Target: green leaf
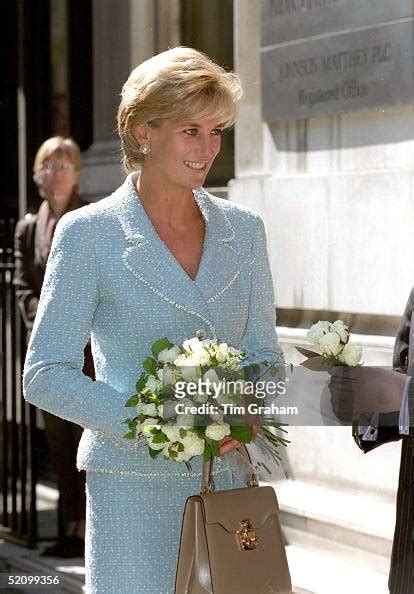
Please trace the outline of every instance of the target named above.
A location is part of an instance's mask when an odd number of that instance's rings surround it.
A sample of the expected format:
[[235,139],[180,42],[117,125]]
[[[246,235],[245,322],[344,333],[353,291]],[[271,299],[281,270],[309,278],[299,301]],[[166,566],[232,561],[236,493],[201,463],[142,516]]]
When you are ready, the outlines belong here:
[[139,396],[136,394],[130,397],[125,404],[125,407],[135,407],[139,402]]
[[315,352],[308,349],[305,349],[301,347],[295,347],[298,352],[304,356],[310,358],[312,358],[320,356],[320,353]]
[[151,448],[148,445],[149,454],[151,458],[155,458],[163,451],[161,450],[155,450]]
[[168,449],[168,454],[171,459],[177,458],[178,457],[178,453],[170,447]]
[[205,447],[203,454],[203,458],[206,460],[209,460],[216,456],[219,456],[219,442],[212,440],[206,438],[206,442]]
[[136,389],[137,393],[141,392],[141,391],[145,386],[147,378],[147,374],[143,373],[142,372],[136,384]]
[[124,438],[131,440],[135,438],[135,430],[132,431],[132,430],[124,434]]
[[185,429],[181,428],[180,428],[179,432],[179,436],[182,438],[183,438],[187,435],[187,431]]
[[322,356],[318,355],[319,356],[314,356],[301,363],[301,366],[313,371],[320,371],[326,366],[324,358]]
[[239,425],[237,426],[232,426],[231,429],[231,433],[230,433],[232,438],[243,443],[248,443],[251,441],[252,437],[252,432],[250,428],[246,425]]
[[132,422],[134,421],[130,418],[127,418],[122,421],[121,420],[121,424],[128,424],[126,425],[131,426],[131,422]]
[[161,337],[153,343],[151,349],[153,356],[157,359],[159,354],[162,350],[171,348],[174,345],[165,337]]
[[164,443],[169,441],[168,437],[162,432],[161,431],[155,435],[152,440],[153,443]]
[[212,455],[213,456],[215,457],[219,457],[220,455],[220,442],[214,441],[213,442],[210,447]]
[[143,363],[143,367],[146,372],[151,375],[156,375],[157,370],[157,366],[156,362],[153,358],[149,357],[145,359]]

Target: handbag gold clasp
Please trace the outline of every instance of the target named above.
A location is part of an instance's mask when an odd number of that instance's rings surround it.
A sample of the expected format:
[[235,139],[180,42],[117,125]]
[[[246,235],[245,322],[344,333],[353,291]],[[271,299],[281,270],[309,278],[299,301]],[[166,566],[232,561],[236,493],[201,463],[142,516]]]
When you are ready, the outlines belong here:
[[239,544],[242,550],[252,550],[256,549],[257,545],[258,538],[249,519],[244,520],[240,521],[240,530],[237,531],[237,533]]

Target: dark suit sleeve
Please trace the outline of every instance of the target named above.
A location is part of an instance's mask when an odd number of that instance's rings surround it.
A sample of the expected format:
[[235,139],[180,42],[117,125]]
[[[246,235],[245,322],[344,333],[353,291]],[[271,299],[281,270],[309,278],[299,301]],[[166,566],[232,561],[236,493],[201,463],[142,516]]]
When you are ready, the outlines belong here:
[[414,417],[414,370],[412,367],[410,352],[410,341],[412,320],[414,305],[414,287],[410,294],[403,317],[400,324],[395,343],[393,361],[393,368],[401,373],[408,374],[411,378],[408,389],[409,428],[409,435],[414,437],[414,425],[413,421]]
[[17,223],[15,232],[14,243],[14,249],[15,269],[13,283],[16,289],[16,295],[19,307],[27,330],[31,331],[36,314],[39,298],[31,271],[30,264],[34,254],[30,248],[29,234],[34,233],[34,223],[24,219]]
[[409,358],[409,344],[410,338],[411,320],[413,311],[414,297],[414,287],[411,291],[397,334],[394,347],[393,360],[393,367],[394,369],[403,373],[407,373],[408,362]]
[[[409,356],[411,321],[414,304],[414,287],[411,291],[395,340],[393,356],[393,369],[407,375]],[[385,443],[392,441],[397,441],[403,437],[399,431],[399,410],[394,413],[379,414],[378,438],[374,441],[366,441],[356,438],[355,440],[358,445],[365,453]],[[414,388],[412,380],[409,387],[410,435],[414,435],[414,428],[410,420],[414,418]]]

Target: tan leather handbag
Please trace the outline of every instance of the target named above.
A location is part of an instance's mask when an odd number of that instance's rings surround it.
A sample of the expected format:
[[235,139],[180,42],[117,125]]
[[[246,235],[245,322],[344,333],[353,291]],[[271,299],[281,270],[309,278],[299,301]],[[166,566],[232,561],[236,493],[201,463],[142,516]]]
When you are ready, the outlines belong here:
[[[184,509],[174,594],[286,594],[292,592],[291,580],[278,516],[279,510],[277,499],[273,488],[269,486],[259,487],[255,473],[246,474],[246,488],[215,491],[211,475],[212,461],[204,461],[201,489],[200,494],[188,497]],[[240,452],[251,465],[250,458],[245,446],[241,446]]]

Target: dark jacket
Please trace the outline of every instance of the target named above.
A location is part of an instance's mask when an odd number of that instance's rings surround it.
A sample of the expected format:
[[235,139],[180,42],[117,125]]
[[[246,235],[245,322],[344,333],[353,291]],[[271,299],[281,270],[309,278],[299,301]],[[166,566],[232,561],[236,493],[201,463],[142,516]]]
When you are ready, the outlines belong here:
[[[15,244],[14,248],[15,268],[13,283],[15,287],[18,304],[26,329],[29,336],[32,329],[36,314],[46,268],[48,250],[44,243],[48,240],[43,233],[50,211],[47,202],[44,200],[37,214],[28,214],[17,223],[15,233]],[[89,343],[85,349],[85,360],[84,373],[93,379],[95,378],[93,360]],[[74,193],[66,212],[80,208],[88,204]],[[50,239],[51,242],[54,231],[53,227]]]
[[[394,536],[389,583],[390,594],[413,594],[414,590],[414,449],[414,379],[410,383],[408,400],[410,429],[408,436],[402,436],[399,432],[399,413],[392,413],[385,415],[380,415],[378,438],[375,442],[361,441],[358,445],[366,452],[386,442],[402,439],[401,459],[396,510],[396,524]],[[407,373],[414,378],[414,340],[413,334],[414,330],[414,289],[412,289],[397,334],[394,349],[393,365],[395,369],[403,373]]]

